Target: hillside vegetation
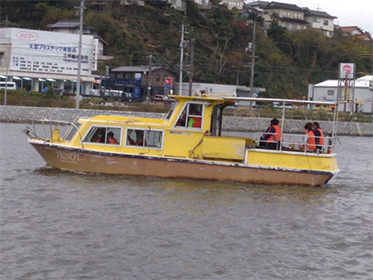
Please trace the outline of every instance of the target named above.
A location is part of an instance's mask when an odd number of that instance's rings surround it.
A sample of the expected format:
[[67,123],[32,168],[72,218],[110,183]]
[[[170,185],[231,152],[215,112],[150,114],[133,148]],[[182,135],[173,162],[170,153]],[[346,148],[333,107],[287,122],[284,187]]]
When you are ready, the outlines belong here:
[[[195,55],[194,60],[194,81],[203,82],[235,84],[237,73],[240,85],[248,85],[250,78],[250,54],[247,50],[248,43],[252,41],[252,25],[246,25],[246,19],[240,19],[237,11],[230,11],[220,5],[213,5],[210,10],[202,13],[193,2],[188,2],[186,15],[172,8],[147,5],[143,7],[137,6],[121,6],[118,1],[108,1],[106,6],[99,8],[86,1],[85,22],[95,27],[97,34],[107,41],[105,53],[116,58],[106,63],[111,67],[127,65],[147,65],[149,55],[153,55],[153,64],[164,64],[177,73],[180,57],[180,26],[183,19],[186,26],[186,40],[190,41],[186,46],[185,64],[189,63],[191,41],[194,40]],[[333,38],[327,38],[317,31],[311,30],[291,33],[275,24],[265,33],[262,27],[261,18],[257,18],[256,47],[255,86],[267,88],[265,96],[278,97],[301,98],[306,97],[308,83],[315,83],[331,78],[336,78],[340,61],[356,63],[358,76],[365,75],[372,71],[372,46],[356,38],[336,33]],[[2,2],[2,16],[7,15],[10,21],[19,23],[26,28],[47,29],[47,25],[60,20],[78,20],[75,8],[81,1],[6,1]],[[103,73],[104,65],[100,65],[100,72]],[[184,81],[188,80],[185,72]],[[250,17],[255,20],[255,14]],[[187,65],[184,70],[189,71]]]

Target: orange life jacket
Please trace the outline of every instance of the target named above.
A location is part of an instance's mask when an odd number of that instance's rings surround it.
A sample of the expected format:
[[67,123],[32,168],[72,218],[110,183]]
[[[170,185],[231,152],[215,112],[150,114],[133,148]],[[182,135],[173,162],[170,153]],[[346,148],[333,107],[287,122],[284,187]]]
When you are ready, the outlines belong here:
[[275,130],[276,131],[272,134],[270,136],[267,140],[267,142],[281,142],[283,139],[282,135],[282,131],[280,127],[281,126],[275,125],[271,125]]
[[110,137],[107,139],[109,143],[113,144],[117,144],[117,140],[114,138],[110,138]]
[[319,141],[319,145],[324,145],[324,135],[321,129],[319,128],[315,128],[315,130],[317,130],[320,134],[319,138],[318,136]]
[[[306,150],[308,151],[312,151],[316,149],[316,145],[315,136],[313,132],[312,131],[308,131],[307,130],[306,135],[308,135],[307,139]],[[304,150],[305,149],[305,145],[302,145],[302,150]]]

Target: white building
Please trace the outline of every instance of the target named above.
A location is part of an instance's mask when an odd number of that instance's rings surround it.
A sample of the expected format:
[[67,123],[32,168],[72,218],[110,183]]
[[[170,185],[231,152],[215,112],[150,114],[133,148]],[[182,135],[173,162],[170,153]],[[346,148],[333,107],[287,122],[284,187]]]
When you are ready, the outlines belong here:
[[[336,101],[338,95],[338,100],[342,100],[346,99],[352,101],[346,105],[346,111],[351,112],[351,110],[365,113],[369,113],[373,114],[373,75],[368,75],[359,78],[350,82],[350,87],[345,87],[345,83],[341,83],[341,87],[338,89],[338,80],[327,80],[318,84],[310,85],[308,95],[309,99],[316,101]],[[344,106],[340,104],[339,109],[340,111],[344,110]]]
[[230,9],[230,10],[234,8],[238,9],[236,10],[241,10],[243,9],[244,1],[245,0],[223,0],[219,3],[225,5]]
[[[45,90],[47,86],[63,89],[69,92],[76,91],[76,85],[78,69],[79,45],[79,35],[37,30],[14,28],[0,28],[0,75],[3,80],[7,74],[9,80],[17,83],[18,88],[22,87],[31,90],[40,91]],[[91,35],[83,35],[82,42],[81,65],[81,74],[82,94],[88,93],[94,79],[92,72],[97,69],[98,46],[98,40]]]
[[304,18],[310,25],[312,29],[316,29],[320,30],[328,37],[332,37],[334,33],[334,19],[336,19],[336,17],[332,16],[325,12],[311,10],[307,8],[303,8],[305,14]]

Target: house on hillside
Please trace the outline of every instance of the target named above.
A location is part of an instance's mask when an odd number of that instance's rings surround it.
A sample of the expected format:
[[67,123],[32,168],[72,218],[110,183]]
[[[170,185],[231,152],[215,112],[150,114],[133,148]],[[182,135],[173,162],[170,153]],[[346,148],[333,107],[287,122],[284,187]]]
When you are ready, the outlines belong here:
[[109,81],[106,81],[105,87],[109,87],[113,89],[121,90],[123,86],[131,88],[131,92],[136,98],[140,99],[145,97],[147,90],[147,86],[149,89],[149,97],[159,94],[164,95],[172,94],[174,84],[176,75],[166,67],[162,66],[152,66],[149,72],[149,66],[121,66],[111,70],[110,79]]
[[310,28],[322,31],[326,36],[331,37],[334,33],[334,20],[336,17],[332,16],[325,12],[312,10],[308,8],[301,8],[296,5],[276,2],[257,1],[244,4],[244,9],[239,13],[243,17],[247,17],[249,13],[253,13],[264,18],[265,22],[265,29],[269,29],[271,25],[274,21],[277,21],[279,25],[291,31],[306,30],[304,29]]
[[321,11],[317,11],[311,10],[308,8],[303,8],[304,12],[304,18],[309,24],[312,29],[316,29],[320,30],[328,37],[332,37],[334,33],[334,19],[338,17],[336,17],[332,16],[325,12]]
[[243,8],[240,12],[240,16],[243,17],[248,17],[249,13],[253,13],[259,16],[263,17],[264,12],[264,8],[270,3],[266,1],[253,1],[255,2],[245,3],[243,7]]
[[195,3],[198,4],[199,8],[202,10],[206,10],[210,9],[210,1],[208,0],[194,0]]
[[344,34],[358,37],[366,41],[373,42],[373,40],[371,35],[369,32],[365,32],[360,28],[357,26],[339,26],[338,29]]
[[172,8],[177,9],[177,10],[185,12],[186,10],[186,1],[184,0],[168,0]]
[[135,5],[144,6],[144,4],[145,4],[143,0],[120,0],[120,4],[123,5],[127,6],[130,5]]
[[304,30],[308,28],[309,24],[304,18],[304,10],[296,5],[292,4],[283,3],[277,2],[271,2],[266,6],[264,8],[264,12],[263,16],[265,23],[265,28],[267,29],[271,26],[272,22],[277,21],[279,25],[291,31],[297,31]]
[[220,4],[228,6],[226,7],[231,10],[231,9],[236,8],[238,10],[242,10],[244,5],[244,0],[221,0],[220,3]]

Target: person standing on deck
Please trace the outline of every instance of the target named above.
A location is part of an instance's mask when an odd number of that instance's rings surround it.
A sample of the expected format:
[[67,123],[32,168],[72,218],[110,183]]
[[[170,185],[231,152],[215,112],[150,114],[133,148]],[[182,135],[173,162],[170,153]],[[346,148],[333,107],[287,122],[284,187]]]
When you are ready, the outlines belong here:
[[309,122],[304,126],[305,130],[305,135],[303,139],[303,143],[306,143],[302,145],[301,148],[302,151],[313,152],[315,151],[316,147],[315,135],[313,131],[313,127],[312,123]]
[[279,149],[279,148],[283,139],[282,135],[282,131],[279,125],[279,121],[275,118],[271,120],[270,124],[271,124],[267,129],[265,135],[264,133],[262,137],[260,137],[259,147],[266,147],[270,149]]
[[318,122],[313,122],[313,132],[315,136],[316,149],[321,152],[322,152],[323,147],[324,143],[324,136],[323,131],[322,131]]

